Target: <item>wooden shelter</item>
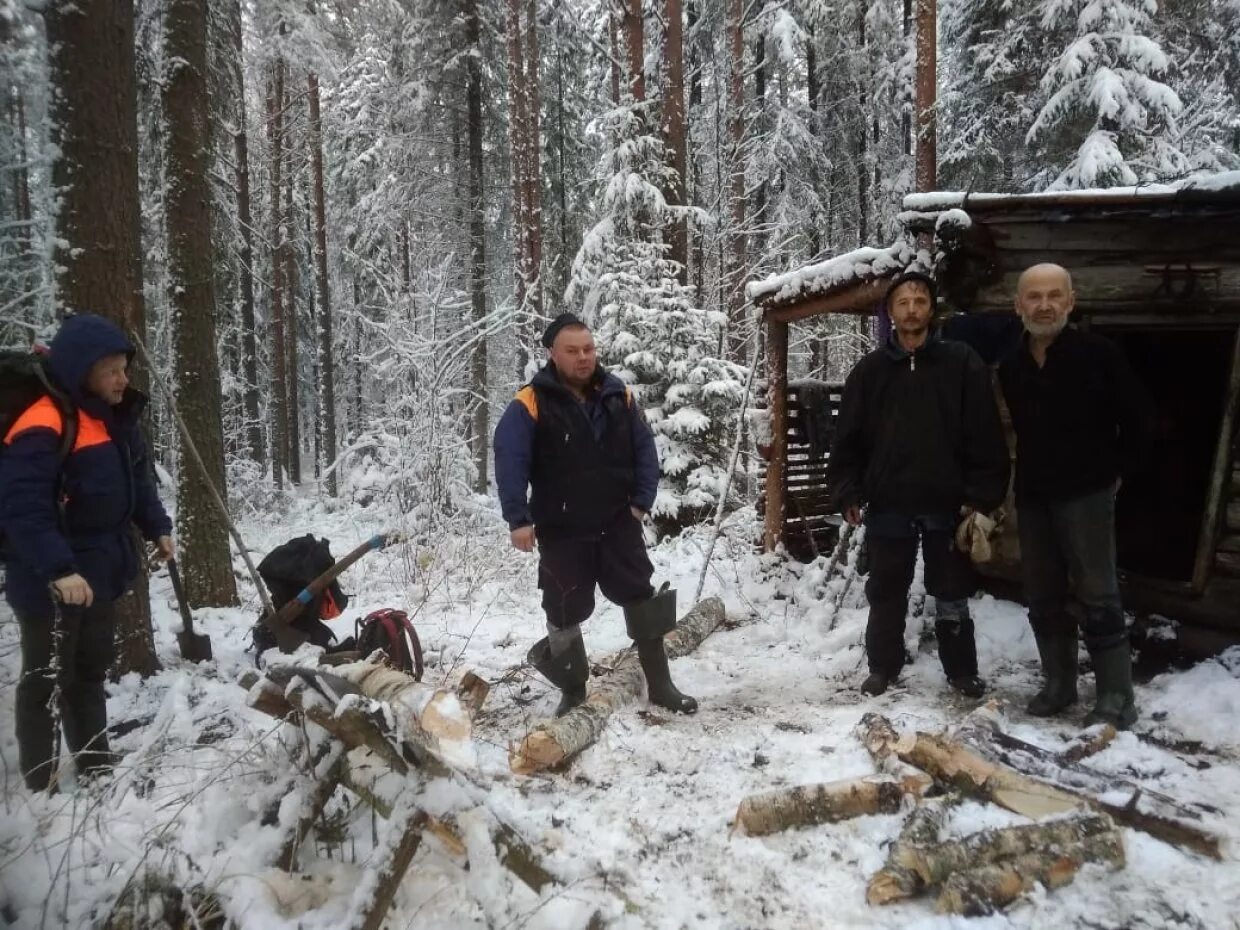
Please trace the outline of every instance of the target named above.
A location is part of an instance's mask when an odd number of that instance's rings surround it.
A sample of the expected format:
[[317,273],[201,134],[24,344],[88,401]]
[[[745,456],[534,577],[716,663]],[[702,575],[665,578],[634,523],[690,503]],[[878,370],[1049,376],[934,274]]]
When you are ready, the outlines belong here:
[[[1020,195],[933,193],[908,196],[900,218],[905,234],[888,249],[863,249],[750,285],[747,293],[763,313],[767,331],[768,399],[772,445],[766,477],[765,546],[772,550],[792,534],[803,538],[806,524],[830,522],[830,506],[820,480],[816,495],[787,506],[797,487],[797,473],[825,473],[825,462],[808,460],[795,422],[802,415],[788,389],[788,326],[823,313],[872,314],[879,312],[889,279],[911,263],[934,271],[942,304],[950,310],[988,314],[1010,314],[1019,273],[1037,262],[1056,262],[1071,271],[1076,295],[1075,324],[1104,334],[1120,345],[1156,401],[1155,446],[1138,474],[1128,476],[1117,506],[1117,540],[1126,607],[1179,620],[1197,652],[1212,652],[1240,639],[1240,455],[1237,436],[1240,402],[1240,171],[1171,186]],[[990,572],[998,589],[1017,578],[1019,551],[1012,525]]]

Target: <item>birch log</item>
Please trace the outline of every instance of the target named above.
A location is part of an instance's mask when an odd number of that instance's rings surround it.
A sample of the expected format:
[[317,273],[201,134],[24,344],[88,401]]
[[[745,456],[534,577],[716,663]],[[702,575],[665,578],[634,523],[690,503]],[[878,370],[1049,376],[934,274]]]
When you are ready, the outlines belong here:
[[[633,700],[641,693],[644,680],[635,652],[629,649],[603,660],[611,669],[590,692],[586,701],[561,717],[541,724],[510,749],[509,759],[512,772],[526,775],[563,766],[598,739],[611,715],[616,709]],[[723,602],[717,598],[708,598],[695,605],[664,640],[669,659],[681,657],[695,650],[725,619]]]
[[985,799],[1034,819],[1081,809],[1085,803],[1082,798],[990,762],[962,746],[952,744],[939,737],[924,733],[897,734],[889,721],[877,714],[867,713],[862,719],[858,732],[862,741],[876,758],[884,758],[891,754],[931,775],[935,779],[968,795]]
[[[1104,815],[1093,814],[1067,819],[986,830],[962,838],[923,845],[909,844],[901,852],[901,864],[915,872],[922,884],[930,886],[942,883],[952,874],[1043,851],[1073,847],[1114,831],[1114,823]],[[1122,845],[1118,861],[1122,864]]]
[[928,846],[937,841],[949,802],[922,803],[908,818],[889,854],[887,862],[882,869],[871,877],[867,887],[867,902],[872,905],[883,905],[913,897],[924,887],[916,871],[904,864],[907,860],[907,854],[913,848]]
[[821,784],[805,785],[749,796],[740,802],[732,831],[738,835],[761,836],[773,834],[791,828],[838,822],[858,816],[895,813],[900,810],[906,797],[920,798],[932,782],[928,775],[900,780],[888,777],[870,777],[844,780]]
[[1110,830],[1076,842],[1022,855],[978,868],[954,873],[943,883],[937,902],[938,912],[976,916],[988,914],[1012,902],[1039,883],[1052,890],[1071,883],[1082,865],[1093,861],[1114,869],[1121,868],[1125,861],[1122,843],[1117,832]]
[[1089,807],[1104,813],[1116,820],[1168,843],[1221,860],[1220,839],[1208,830],[1169,814],[1155,813],[1141,805],[1142,788],[1115,778],[1111,784],[1124,790],[1125,800],[1119,804],[1105,794],[1105,783],[1095,791],[1064,783],[1081,769],[1063,770],[1064,777],[1053,782],[1029,775],[984,757],[983,750],[925,733],[897,734],[889,721],[877,714],[865,714],[856,732],[878,761],[893,755],[933,776],[939,782],[1034,819]]

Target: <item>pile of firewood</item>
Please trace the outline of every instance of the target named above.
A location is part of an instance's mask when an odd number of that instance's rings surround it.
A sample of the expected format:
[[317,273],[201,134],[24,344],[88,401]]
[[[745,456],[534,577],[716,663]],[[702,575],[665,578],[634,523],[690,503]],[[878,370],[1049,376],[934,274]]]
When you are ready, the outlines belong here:
[[[819,785],[800,786],[745,798],[733,823],[735,833],[755,836],[869,814],[896,813],[912,805],[913,811],[890,850],[886,864],[868,883],[867,900],[872,905],[887,904],[934,892],[940,912],[973,915],[986,914],[1011,903],[1039,884],[1051,890],[1072,882],[1081,867],[1092,862],[1116,870],[1126,864],[1120,826],[1136,829],[1184,849],[1219,860],[1219,838],[1201,826],[1199,811],[1136,784],[1091,769],[1081,761],[1108,745],[1116,733],[1108,726],[1090,729],[1058,754],[1004,734],[996,707],[990,705],[969,716],[951,736],[918,732],[899,734],[886,718],[873,713],[863,716],[856,733],[876,762],[880,775]],[[962,796],[988,801],[1029,818],[1033,822],[946,840],[941,838],[946,810]]]

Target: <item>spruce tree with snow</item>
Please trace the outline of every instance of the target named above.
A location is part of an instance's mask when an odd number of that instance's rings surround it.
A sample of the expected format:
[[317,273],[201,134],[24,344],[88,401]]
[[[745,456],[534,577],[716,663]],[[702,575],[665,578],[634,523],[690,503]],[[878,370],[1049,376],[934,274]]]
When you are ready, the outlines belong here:
[[714,506],[724,485],[731,427],[743,392],[744,368],[720,358],[725,314],[698,308],[691,288],[677,282],[678,265],[668,257],[662,233],[679,211],[664,200],[667,168],[663,141],[646,127],[651,126],[649,104],[635,103],[613,109],[601,119],[599,129],[614,143],[603,157],[599,221],[587,234],[574,263],[567,301],[581,304],[583,316],[596,332],[601,363],[632,388],[655,434],[663,475],[652,513],[662,529],[673,530],[703,518]]
[[1177,145],[1176,120],[1184,107],[1175,91],[1159,78],[1167,74],[1172,63],[1152,35],[1156,0],[1046,0],[1040,7],[1041,28],[1048,34],[1048,50],[1061,49],[1050,62],[1040,84],[1044,101],[1027,136],[1044,166],[1034,186],[1061,189],[1116,186],[1179,177],[1191,170],[1191,163]]

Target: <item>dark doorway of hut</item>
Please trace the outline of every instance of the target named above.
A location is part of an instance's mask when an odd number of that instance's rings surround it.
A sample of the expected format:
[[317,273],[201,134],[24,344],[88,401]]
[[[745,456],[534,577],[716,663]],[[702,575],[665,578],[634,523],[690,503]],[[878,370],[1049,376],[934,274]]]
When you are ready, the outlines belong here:
[[1119,567],[1125,574],[1186,585],[1192,580],[1219,435],[1218,428],[1224,405],[1235,330],[1227,327],[1191,329],[1108,327],[1096,324],[1092,328],[1118,343],[1154,401],[1153,444],[1141,467],[1128,476],[1117,500],[1116,530]]

